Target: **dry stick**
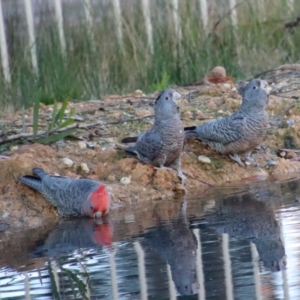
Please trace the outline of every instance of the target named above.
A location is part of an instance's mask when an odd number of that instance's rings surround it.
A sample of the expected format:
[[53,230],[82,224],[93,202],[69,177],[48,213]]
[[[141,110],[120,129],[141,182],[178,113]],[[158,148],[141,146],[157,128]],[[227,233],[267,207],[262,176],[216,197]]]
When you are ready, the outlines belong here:
[[234,10],[239,6],[243,4],[249,0],[245,0],[237,4],[233,7],[224,15],[216,22],[212,30],[209,34],[208,36],[209,38],[212,34],[223,20],[229,16],[232,12]]
[[213,187],[211,186],[215,186],[199,179],[193,177],[183,172],[184,175],[190,178],[200,182],[204,184]]
[[56,127],[50,131],[40,131],[35,135],[32,133],[22,133],[5,137],[1,138],[0,139],[0,144],[3,144],[7,142],[23,139],[28,139],[37,138],[46,135],[57,133],[64,132],[71,129],[87,129],[92,128],[97,126],[101,126],[117,124],[128,122],[140,121],[144,119],[153,117],[153,115],[149,115],[144,117],[139,118],[122,120],[109,122],[105,122],[101,121],[89,124],[81,124],[77,123],[63,128],[60,128]]
[[[255,75],[255,76],[247,80],[251,80],[257,78],[270,72],[278,71],[282,69],[285,69],[281,67],[277,68],[275,68],[267,70]],[[288,71],[284,73],[275,74],[271,77],[278,77],[283,75],[287,75],[291,73],[292,74],[295,72],[299,71],[295,68],[295,71],[294,72],[292,71]]]

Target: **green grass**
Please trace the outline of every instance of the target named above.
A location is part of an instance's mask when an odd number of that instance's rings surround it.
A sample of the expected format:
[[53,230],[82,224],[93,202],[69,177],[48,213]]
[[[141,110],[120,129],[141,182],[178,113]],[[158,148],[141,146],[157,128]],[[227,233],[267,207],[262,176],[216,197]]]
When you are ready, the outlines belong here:
[[[65,32],[67,43],[67,59],[62,56],[55,22],[45,21],[42,27],[36,29],[39,72],[39,76],[35,75],[31,67],[30,54],[27,44],[26,29],[22,29],[25,34],[19,35],[21,20],[14,19],[6,23],[12,75],[12,86],[7,86],[2,75],[0,77],[0,103],[3,108],[8,106],[18,109],[23,105],[32,106],[37,100],[47,104],[69,98],[73,100],[81,100],[98,99],[107,94],[131,92],[138,89],[148,92],[174,84],[180,85],[190,83],[204,76],[216,65],[224,65],[229,74],[237,79],[245,79],[265,70],[277,67],[285,63],[295,63],[299,61],[300,29],[288,30],[284,28],[284,23],[295,18],[300,12],[300,4],[296,1],[294,12],[287,11],[285,1],[264,1],[268,4],[265,20],[248,1],[238,7],[239,27],[232,29],[229,16],[225,17],[210,36],[206,38],[199,19],[200,13],[197,0],[180,2],[180,13],[182,32],[182,40],[178,43],[172,22],[172,13],[165,2],[158,2],[152,16],[154,47],[154,54],[151,55],[147,46],[147,40],[140,5],[135,5],[131,13],[123,14],[124,51],[120,49],[114,29],[114,19],[104,14],[100,23],[95,23],[93,29],[93,43],[89,37],[84,20],[79,20],[76,25],[65,24]],[[217,17],[209,22],[211,30],[219,17]]]

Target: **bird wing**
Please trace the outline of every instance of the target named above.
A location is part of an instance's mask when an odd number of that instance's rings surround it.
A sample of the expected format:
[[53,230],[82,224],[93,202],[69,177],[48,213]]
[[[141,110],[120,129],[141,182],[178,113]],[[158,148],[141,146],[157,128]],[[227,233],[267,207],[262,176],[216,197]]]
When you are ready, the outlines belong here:
[[163,141],[161,135],[154,131],[150,130],[139,136],[136,146],[138,152],[141,157],[149,158],[149,162],[153,161],[159,153],[161,149],[163,146]]
[[241,116],[233,116],[222,119],[206,123],[197,127],[196,131],[199,138],[204,141],[221,143],[225,145],[240,139],[244,133],[244,118]]

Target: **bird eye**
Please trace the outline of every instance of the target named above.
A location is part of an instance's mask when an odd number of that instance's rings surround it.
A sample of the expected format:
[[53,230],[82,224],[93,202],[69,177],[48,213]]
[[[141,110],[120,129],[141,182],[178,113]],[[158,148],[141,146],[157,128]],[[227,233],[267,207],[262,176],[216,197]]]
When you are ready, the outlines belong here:
[[253,86],[253,89],[256,89],[256,86]]
[[90,208],[93,212],[93,208],[94,209],[92,205],[91,204]]
[[168,100],[170,98],[166,97],[165,100]]

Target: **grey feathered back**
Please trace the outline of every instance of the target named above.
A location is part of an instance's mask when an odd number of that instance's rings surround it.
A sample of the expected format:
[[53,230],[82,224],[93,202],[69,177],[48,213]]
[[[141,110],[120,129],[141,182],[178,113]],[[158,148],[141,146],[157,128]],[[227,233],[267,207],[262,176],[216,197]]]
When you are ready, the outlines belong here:
[[256,79],[254,79],[244,86],[242,93],[243,98],[241,107],[233,114],[224,118],[207,122],[198,126],[192,127],[186,129],[186,135],[195,137],[209,145],[217,151],[224,154],[245,153],[250,151],[260,144],[266,132],[268,123],[268,116],[266,111],[266,107],[268,102],[268,96],[266,91],[263,86],[266,82]]
[[21,176],[19,179],[21,182],[37,190],[53,205],[58,208],[58,212],[61,216],[72,215],[79,215],[83,214],[82,205],[89,196],[93,191],[97,190],[100,185],[99,182],[87,179],[74,179],[66,177],[57,176],[53,176],[48,174],[43,170],[39,168],[34,168],[33,173],[37,177],[31,176]]

